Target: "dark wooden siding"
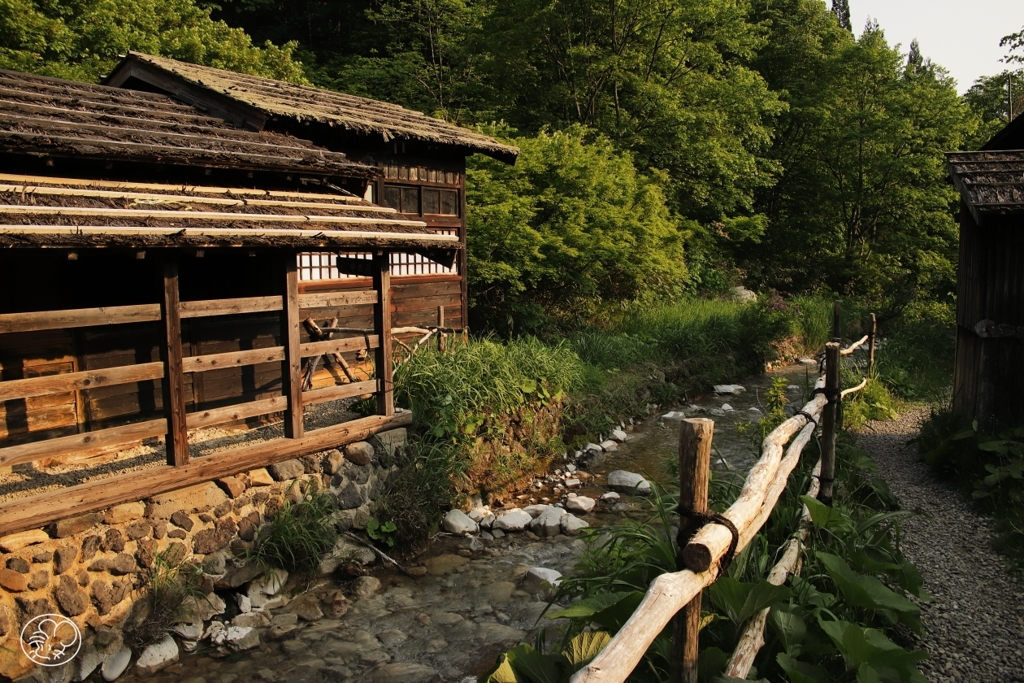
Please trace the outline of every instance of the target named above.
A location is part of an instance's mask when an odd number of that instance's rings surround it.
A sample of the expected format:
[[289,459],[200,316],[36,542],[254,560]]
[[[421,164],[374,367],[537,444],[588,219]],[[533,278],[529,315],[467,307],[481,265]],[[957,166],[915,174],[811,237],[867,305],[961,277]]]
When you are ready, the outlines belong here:
[[984,427],[1020,423],[1024,418],[1024,345],[1018,338],[980,338],[975,331],[975,326],[984,319],[1001,325],[1024,326],[1024,218],[1009,216],[991,219],[982,226],[977,226],[967,211],[962,211],[957,302],[957,343],[953,405],[956,411],[977,421]]

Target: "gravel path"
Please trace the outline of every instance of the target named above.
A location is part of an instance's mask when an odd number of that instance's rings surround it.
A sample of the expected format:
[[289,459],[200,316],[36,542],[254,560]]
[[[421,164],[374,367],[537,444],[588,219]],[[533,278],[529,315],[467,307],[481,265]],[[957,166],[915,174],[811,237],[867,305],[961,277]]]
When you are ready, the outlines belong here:
[[1024,585],[1007,572],[1003,558],[991,548],[992,520],[976,515],[962,495],[932,478],[925,464],[919,461],[916,445],[906,445],[916,434],[927,412],[919,408],[905,413],[895,422],[872,422],[858,437],[859,444],[877,461],[881,473],[904,508],[922,510],[928,514],[904,521],[902,540],[903,551],[922,571],[926,588],[934,597],[934,601],[921,607],[926,636],[919,644],[932,656],[919,666],[932,683],[953,682],[959,683],[1024,682]]

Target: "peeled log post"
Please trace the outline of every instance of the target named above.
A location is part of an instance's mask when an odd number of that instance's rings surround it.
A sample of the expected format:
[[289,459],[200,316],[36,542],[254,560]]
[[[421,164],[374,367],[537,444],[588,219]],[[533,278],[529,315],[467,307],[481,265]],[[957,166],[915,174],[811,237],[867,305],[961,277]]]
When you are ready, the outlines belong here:
[[833,307],[833,317],[832,340],[837,341],[841,340],[841,300],[835,300]]
[[826,345],[826,371],[825,394],[830,400],[824,409],[822,421],[821,454],[822,462],[818,500],[827,505],[832,505],[833,484],[835,469],[835,452],[838,417],[838,410],[841,402],[840,381],[840,344],[835,342],[831,342]]
[[854,342],[848,347],[842,350],[841,353],[842,356],[852,355],[858,348],[869,340],[869,335],[864,335],[862,338]]
[[[750,471],[740,495],[730,508],[723,513],[740,531],[741,542],[745,533],[749,534],[751,525],[761,512],[772,484],[775,480],[783,457],[783,446],[799,430],[804,428],[810,422],[805,415],[797,414],[775,429],[762,443],[762,455]],[[682,552],[686,568],[698,573],[706,571],[711,567],[714,558],[721,557],[729,546],[732,538],[731,532],[723,525],[709,524],[700,530]],[[819,393],[803,407],[802,412],[812,415],[820,413],[827,399]],[[820,390],[824,381],[822,376],[814,387]]]
[[877,333],[877,318],[875,313],[871,313],[871,328],[869,336],[869,354],[868,375],[870,376],[873,372],[875,361],[875,352]]
[[[711,450],[714,423],[711,419],[697,418],[682,420],[680,428],[679,453],[680,477],[680,490],[679,501],[680,525],[677,540],[677,569],[684,569],[681,551],[703,522],[697,515],[707,513]],[[673,683],[697,683],[697,666],[701,612],[701,593],[700,592],[673,618],[673,649],[671,679]]]

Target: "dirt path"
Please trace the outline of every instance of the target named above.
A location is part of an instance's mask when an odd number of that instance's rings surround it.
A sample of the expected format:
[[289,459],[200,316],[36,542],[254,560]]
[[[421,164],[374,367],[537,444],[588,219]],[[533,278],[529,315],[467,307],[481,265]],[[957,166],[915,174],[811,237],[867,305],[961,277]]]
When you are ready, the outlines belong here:
[[1006,571],[1004,559],[991,548],[992,520],[977,515],[960,494],[932,478],[926,465],[919,460],[916,446],[906,443],[915,436],[926,411],[919,409],[906,412],[896,421],[871,423],[858,437],[859,444],[878,462],[880,472],[905,509],[919,509],[927,514],[904,522],[902,540],[904,552],[919,568],[935,601],[921,607],[926,636],[919,644],[932,656],[919,666],[931,682],[1024,682],[1024,585]]

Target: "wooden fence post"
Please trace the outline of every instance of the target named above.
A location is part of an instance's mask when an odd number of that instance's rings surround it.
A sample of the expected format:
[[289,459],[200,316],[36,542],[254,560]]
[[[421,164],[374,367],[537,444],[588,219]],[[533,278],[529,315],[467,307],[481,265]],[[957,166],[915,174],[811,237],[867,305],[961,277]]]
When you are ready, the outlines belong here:
[[303,379],[300,346],[300,319],[298,287],[297,256],[289,251],[284,257],[284,292],[282,317],[282,339],[285,350],[285,359],[283,363],[283,390],[288,402],[284,419],[284,430],[286,438],[299,439],[304,436],[303,418],[304,414],[302,391]]
[[[703,520],[684,514],[689,511],[699,514],[707,512],[711,449],[714,424],[713,420],[702,418],[686,419],[681,422],[679,446],[680,481],[680,494],[679,498],[680,524],[677,540],[677,570],[686,569],[681,553],[691,538],[703,525]],[[673,650],[671,679],[673,683],[697,683],[697,665],[701,611],[701,594],[699,593],[673,618]]]
[[840,341],[842,336],[841,323],[841,300],[835,300],[833,307],[833,318],[832,341]]
[[[442,329],[445,325],[445,319],[444,306],[438,306],[438,327]],[[445,335],[439,328],[438,333],[438,351],[442,353],[445,351]]]
[[378,414],[389,416],[394,415],[392,340],[391,288],[390,283],[390,252],[378,249],[373,256],[373,284],[378,296],[378,302],[374,309],[374,330],[380,337],[375,357],[375,368],[378,382],[377,401]]
[[832,504],[833,484],[835,469],[835,454],[838,413],[841,399],[840,394],[840,353],[841,343],[829,341],[826,345],[826,373],[825,394],[829,401],[823,409],[822,420],[820,487],[817,499],[828,506]]
[[167,465],[182,466],[189,464],[188,434],[184,390],[182,335],[179,305],[179,277],[177,261],[172,257],[164,263],[163,276],[163,298],[162,315],[164,323],[164,338],[166,370],[163,385],[164,412],[168,417],[167,424],[166,451]]
[[875,361],[875,348],[877,332],[877,318],[875,313],[871,313],[871,328],[869,334],[869,353],[868,376],[870,377],[873,372]]

